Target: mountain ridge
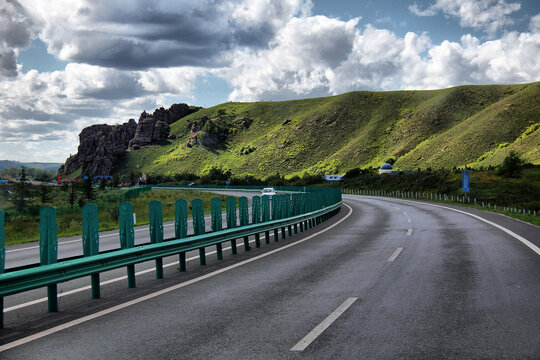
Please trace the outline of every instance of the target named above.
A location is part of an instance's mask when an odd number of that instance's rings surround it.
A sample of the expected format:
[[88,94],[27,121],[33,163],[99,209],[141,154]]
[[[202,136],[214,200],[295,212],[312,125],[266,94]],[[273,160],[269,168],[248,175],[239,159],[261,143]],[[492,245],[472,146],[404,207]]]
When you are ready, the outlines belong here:
[[[277,173],[288,176],[301,175],[306,172],[313,174],[343,173],[352,168],[377,167],[388,158],[394,157],[396,170],[412,170],[430,168],[474,167],[498,165],[511,150],[518,151],[528,163],[540,164],[540,82],[514,85],[465,85],[439,90],[418,90],[378,92],[356,91],[328,97],[272,102],[230,102],[199,110],[170,124],[171,136],[166,142],[144,146],[137,150],[127,151],[115,168],[115,173],[126,174],[132,171],[166,175],[187,172],[204,174],[214,167],[230,170],[234,175],[251,175],[262,177]],[[210,137],[219,132],[220,136]]]

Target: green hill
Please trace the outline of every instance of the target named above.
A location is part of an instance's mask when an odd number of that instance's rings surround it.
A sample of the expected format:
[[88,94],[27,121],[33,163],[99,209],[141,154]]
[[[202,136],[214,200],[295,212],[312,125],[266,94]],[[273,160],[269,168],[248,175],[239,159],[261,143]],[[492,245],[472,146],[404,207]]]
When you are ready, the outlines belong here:
[[393,156],[396,160],[394,168],[400,170],[468,166],[473,167],[499,165],[510,150],[517,150],[528,163],[540,164],[540,82],[520,85],[461,86],[442,90],[373,92],[358,91],[330,97],[274,102],[235,103],[231,102],[200,110],[171,124],[171,132],[177,137],[165,144],[145,146],[138,150],[129,151],[115,171],[124,175],[134,169],[151,174],[175,174],[179,172],[203,173],[214,167],[229,169],[235,175],[251,175],[262,177],[277,173],[288,175],[311,173],[343,173],[352,168],[378,167],[386,159]]

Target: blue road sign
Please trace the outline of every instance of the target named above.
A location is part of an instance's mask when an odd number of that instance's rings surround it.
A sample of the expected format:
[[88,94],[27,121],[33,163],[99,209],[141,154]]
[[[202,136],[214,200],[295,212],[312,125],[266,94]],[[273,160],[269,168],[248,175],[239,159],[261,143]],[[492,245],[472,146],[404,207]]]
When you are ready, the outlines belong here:
[[470,190],[470,170],[463,170],[462,173],[462,191],[465,192],[469,192]]

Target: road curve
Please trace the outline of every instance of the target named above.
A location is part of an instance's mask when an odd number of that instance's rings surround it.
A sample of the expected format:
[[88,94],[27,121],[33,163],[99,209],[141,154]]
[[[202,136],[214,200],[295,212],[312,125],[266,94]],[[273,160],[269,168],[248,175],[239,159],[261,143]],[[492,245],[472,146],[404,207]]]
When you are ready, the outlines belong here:
[[[136,270],[148,272],[137,277],[137,289],[127,289],[124,280],[102,286],[102,300],[90,300],[89,289],[60,298],[60,313],[48,314],[43,301],[5,313],[6,329],[0,330],[0,359],[56,359],[60,358],[109,359],[220,358],[224,359],[371,358],[492,358],[531,359],[540,358],[540,256],[511,234],[467,214],[415,201],[358,196],[344,196],[344,206],[339,214],[324,224],[301,234],[233,256],[228,253],[222,262],[209,257],[207,266],[202,267],[190,262],[187,273],[178,273],[174,266],[166,267],[164,280],[155,280],[151,263],[141,264]],[[540,247],[540,228],[511,219],[477,210],[455,207],[500,225]],[[44,289],[6,298],[6,308],[44,295]],[[89,284],[88,278],[61,284],[65,291]],[[124,269],[102,274],[103,279],[125,275]]]

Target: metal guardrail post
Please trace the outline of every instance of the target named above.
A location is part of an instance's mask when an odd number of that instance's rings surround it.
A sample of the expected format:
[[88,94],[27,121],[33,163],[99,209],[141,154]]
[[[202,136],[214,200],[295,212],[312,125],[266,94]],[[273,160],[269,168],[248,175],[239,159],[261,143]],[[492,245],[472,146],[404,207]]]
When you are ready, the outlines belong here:
[[[239,203],[239,208],[240,226],[245,226],[249,225],[249,214],[248,201],[247,197],[241,197],[238,199]],[[250,251],[249,239],[248,235],[243,238],[244,242],[244,251]]]
[[[281,201],[281,196],[279,195],[274,195],[272,198],[271,202],[272,216],[272,220],[276,220],[281,218],[280,214],[281,210],[280,199]],[[274,241],[277,242],[279,241],[278,227],[274,230]]]
[[[226,212],[227,228],[234,228],[237,226],[236,205],[236,198],[232,197],[227,197],[226,202]],[[237,255],[237,250],[236,239],[232,239],[234,240],[231,240],[231,251],[233,255]]]
[[[289,217],[293,215],[292,203],[290,194],[286,194],[285,197],[285,211],[284,216],[285,218]],[[287,226],[288,236],[292,236],[292,225]]]
[[[191,201],[192,212],[192,216],[194,232],[195,235],[201,235],[205,233],[205,223],[204,214],[203,203],[201,199],[195,199]],[[200,265],[206,265],[205,247],[199,248]]]
[[[0,209],[0,274],[4,273],[5,265],[5,225],[4,227],[5,212]],[[0,328],[4,328],[4,298],[0,295]]]
[[[220,198],[213,198],[211,201],[211,206],[212,228],[212,232],[221,231],[222,229],[222,203]],[[223,260],[222,244],[218,243],[216,246],[216,250],[217,260]]]
[[[299,195],[298,193],[294,193],[293,195],[292,193],[292,204],[291,206],[292,210],[292,215],[294,216],[299,215]],[[296,222],[294,225],[294,234],[297,234],[298,232],[298,225]]]
[[[186,200],[180,199],[175,202],[175,239],[180,239],[187,237],[188,221],[187,223],[188,211],[188,204]],[[179,254],[179,271],[186,271],[186,255],[184,251]]]
[[[39,227],[40,233],[40,265],[47,265],[57,263],[57,255],[58,251],[57,236],[56,208],[51,207],[44,207],[40,209],[40,223]],[[58,312],[57,284],[47,285],[48,305],[48,312]]]
[[[133,205],[129,202],[125,202],[119,205],[119,230],[120,244],[122,249],[134,248],[134,228],[133,209]],[[135,266],[132,264],[127,266],[128,288],[136,288]]]
[[[151,243],[158,243],[163,242],[164,235],[163,232],[163,223],[162,204],[160,201],[154,200],[149,203],[149,227],[150,237]],[[158,257],[155,261],[156,267],[156,279],[163,279],[163,259]]]
[[[261,201],[262,206],[261,211],[262,209],[262,222],[266,222],[270,220],[270,201],[269,196],[262,196]],[[269,231],[265,231],[265,243],[268,244],[270,243],[270,235]]]
[[[98,208],[95,204],[87,204],[82,209],[82,232],[83,254],[85,257],[99,254],[99,231]],[[92,299],[100,299],[100,273],[91,274],[91,283]]]
[[[261,222],[261,200],[260,196],[254,196],[252,199],[252,224],[256,224]],[[256,232],[255,237],[255,244],[256,248],[260,248],[260,234]]]
[[[304,193],[300,193],[302,194],[298,194],[298,214],[302,214],[305,213],[305,198],[306,194]],[[303,221],[299,223],[299,231],[302,232],[304,231],[304,223]]]

